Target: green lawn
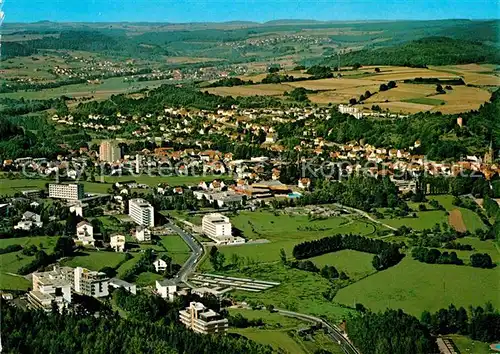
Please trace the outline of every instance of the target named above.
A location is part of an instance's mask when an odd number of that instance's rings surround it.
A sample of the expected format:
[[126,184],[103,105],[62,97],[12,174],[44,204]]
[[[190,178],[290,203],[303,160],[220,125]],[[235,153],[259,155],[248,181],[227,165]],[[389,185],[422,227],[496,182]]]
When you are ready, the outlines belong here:
[[259,263],[252,266],[239,269],[228,270],[223,273],[228,275],[253,278],[261,280],[267,280],[280,282],[280,285],[271,289],[258,293],[254,293],[242,291],[236,291],[232,292],[236,299],[243,301],[260,303],[265,305],[271,304],[277,307],[294,311],[320,316],[324,315],[334,321],[340,321],[351,311],[345,308],[340,307],[334,303],[325,299],[322,294],[330,288],[330,282],[319,275],[310,272],[287,268],[279,263],[273,263],[265,264]]
[[311,258],[309,258],[319,269],[325,265],[335,266],[339,272],[344,271],[350,278],[357,279],[361,278],[375,272],[375,270],[372,265],[373,254],[366,253],[350,250],[343,250],[336,252],[334,252]]
[[135,283],[139,286],[145,286],[154,285],[157,279],[158,280],[165,279],[162,275],[150,272],[145,272],[140,274],[137,278]]
[[490,300],[498,309],[500,305],[500,282],[500,268],[490,269],[481,269],[465,266],[427,264],[416,261],[407,256],[399,264],[384,271],[379,272],[340,290],[334,300],[339,303],[351,306],[355,303],[361,303],[373,310],[383,310],[387,308],[400,308],[418,317],[425,309],[433,312],[452,303],[457,306],[482,305]]
[[26,290],[32,286],[32,283],[23,277],[19,276],[15,276],[7,274],[4,274],[0,273],[0,289],[5,290]]
[[182,265],[189,257],[191,252],[189,247],[179,235],[171,235],[169,236],[165,236],[161,237],[161,244],[166,250],[168,255],[172,258],[175,263]]
[[125,254],[119,252],[97,251],[87,251],[83,253],[83,254],[63,260],[61,263],[66,266],[73,267],[78,267],[78,266],[97,271],[105,267],[109,267],[114,268],[121,262],[125,260]]
[[476,354],[488,354],[493,352],[489,349],[489,344],[473,340],[465,336],[455,335],[448,335],[447,337],[453,340],[453,341],[456,346],[460,351],[460,353],[467,354],[465,353]]
[[[20,268],[28,264],[34,260],[34,256],[29,256],[23,255],[22,250],[15,252],[0,255],[0,289],[26,289],[31,286],[30,282],[23,278],[6,274],[8,273],[12,273],[16,274]],[[4,248],[10,245],[17,244],[22,246],[35,245],[48,253],[52,253],[52,250],[57,241],[58,237],[40,236],[28,237],[4,239],[0,239],[0,248]]]
[[[386,218],[381,221],[391,226],[396,227],[407,226],[417,230],[430,229],[437,223],[442,224],[443,222],[448,223],[448,216],[445,211],[437,210],[431,210],[434,208],[428,203],[424,203],[427,207],[428,211],[418,211],[418,207],[420,203],[407,203],[415,212],[418,218],[414,218],[410,216],[399,218]],[[461,211],[465,225],[469,231],[474,231],[479,228],[485,228],[484,224],[476,213],[469,209],[456,207],[452,204],[453,196],[449,195],[441,195],[437,196],[428,196],[428,200],[437,200],[445,208],[447,212],[457,209]],[[386,209],[380,209],[381,213]]]
[[278,313],[270,313],[266,310],[229,309],[230,315],[240,314],[249,319],[263,319],[265,326],[261,327],[239,328],[230,328],[229,332],[233,333],[237,333],[264,345],[269,345],[278,351],[280,348],[283,353],[297,354],[302,353],[306,354],[313,353],[317,350],[322,348],[328,350],[334,354],[339,354],[343,353],[341,348],[320,331],[318,331],[312,336],[311,340],[306,340],[296,334],[297,329],[309,327],[310,323],[305,322],[282,315]]
[[[242,231],[243,236],[249,239],[262,239],[270,241],[266,243],[248,243],[243,245],[220,247],[220,250],[226,255],[226,259],[230,259],[231,255],[235,253],[241,257],[251,259],[260,262],[273,262],[279,260],[280,249],[283,248],[289,257],[291,257],[294,245],[304,241],[312,240],[340,233],[352,233],[364,235],[371,235],[375,233],[376,228],[371,222],[366,222],[362,219],[350,219],[346,217],[334,217],[323,220],[309,221],[307,216],[274,215],[271,211],[241,211],[237,216],[229,216],[234,227]],[[315,228],[319,231],[304,231],[298,228],[307,226]],[[211,268],[207,261],[201,267],[207,270]]]
[[445,103],[445,101],[437,99],[425,97],[417,97],[419,98],[414,98],[406,99],[402,100],[402,102],[406,102],[420,104],[428,105],[432,105],[436,106],[441,105]]

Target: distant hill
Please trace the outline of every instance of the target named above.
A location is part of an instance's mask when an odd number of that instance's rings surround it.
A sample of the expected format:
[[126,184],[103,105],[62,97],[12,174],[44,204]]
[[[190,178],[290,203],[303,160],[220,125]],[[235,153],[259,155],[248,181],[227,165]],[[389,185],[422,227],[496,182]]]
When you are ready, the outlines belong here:
[[[375,49],[366,49],[345,54],[341,57],[342,65],[352,65],[356,63],[363,65],[397,65],[414,66],[437,65],[467,64],[470,63],[491,63],[500,64],[500,54],[497,48],[480,42],[454,39],[447,37],[428,37],[402,44],[394,46]],[[328,57],[323,63],[331,66],[335,66],[337,62],[336,57]]]

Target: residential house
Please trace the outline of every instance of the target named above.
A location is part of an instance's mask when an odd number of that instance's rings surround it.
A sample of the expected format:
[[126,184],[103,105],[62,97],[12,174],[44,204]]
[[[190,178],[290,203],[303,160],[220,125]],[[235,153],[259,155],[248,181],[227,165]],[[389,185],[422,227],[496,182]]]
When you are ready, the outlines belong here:
[[85,246],[89,245],[94,246],[95,244],[95,240],[93,236],[93,226],[89,223],[86,221],[82,221],[76,225],[76,232],[77,238],[80,243]]
[[125,248],[125,236],[121,235],[115,235],[110,237],[110,247],[115,250],[113,251],[120,252],[124,252]]

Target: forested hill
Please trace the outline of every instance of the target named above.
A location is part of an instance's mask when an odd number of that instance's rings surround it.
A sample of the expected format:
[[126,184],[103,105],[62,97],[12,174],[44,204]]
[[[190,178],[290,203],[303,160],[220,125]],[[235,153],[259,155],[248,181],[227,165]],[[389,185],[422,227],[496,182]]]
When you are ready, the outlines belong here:
[[[395,46],[375,49],[369,49],[348,53],[342,56],[342,65],[352,65],[358,63],[362,65],[394,65],[415,66],[438,65],[466,64],[471,63],[491,63],[500,64],[500,55],[498,48],[474,41],[452,39],[448,37],[428,37]],[[337,57],[330,57],[325,60],[325,64],[332,66],[336,65],[337,61]]]

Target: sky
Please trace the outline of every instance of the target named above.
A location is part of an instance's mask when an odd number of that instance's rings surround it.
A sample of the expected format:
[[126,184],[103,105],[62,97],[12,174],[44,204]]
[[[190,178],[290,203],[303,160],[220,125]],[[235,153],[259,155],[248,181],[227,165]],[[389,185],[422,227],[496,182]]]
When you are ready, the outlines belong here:
[[500,19],[500,0],[4,0],[5,22],[34,22],[44,20],[63,22],[118,22],[122,21],[137,22],[219,22],[241,20],[262,22],[279,19],[304,19],[344,21],[361,20],[391,20],[402,19],[423,20],[456,18],[467,19]]

